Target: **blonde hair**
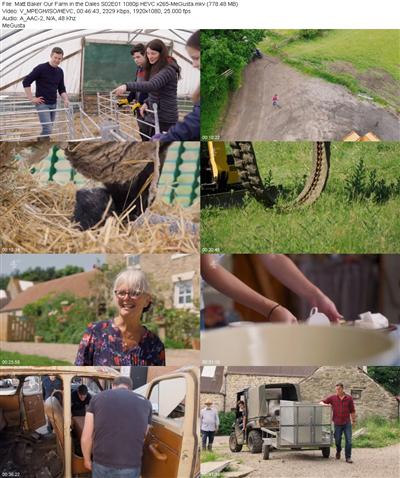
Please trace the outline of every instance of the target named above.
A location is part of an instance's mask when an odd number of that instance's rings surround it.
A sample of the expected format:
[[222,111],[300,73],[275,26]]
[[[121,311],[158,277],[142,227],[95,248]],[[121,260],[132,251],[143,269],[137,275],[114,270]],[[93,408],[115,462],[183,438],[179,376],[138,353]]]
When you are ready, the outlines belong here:
[[148,282],[144,274],[141,270],[132,269],[128,269],[119,273],[115,279],[113,287],[113,291],[117,290],[121,284],[125,285],[129,290],[138,291],[144,293],[151,294],[150,287]]

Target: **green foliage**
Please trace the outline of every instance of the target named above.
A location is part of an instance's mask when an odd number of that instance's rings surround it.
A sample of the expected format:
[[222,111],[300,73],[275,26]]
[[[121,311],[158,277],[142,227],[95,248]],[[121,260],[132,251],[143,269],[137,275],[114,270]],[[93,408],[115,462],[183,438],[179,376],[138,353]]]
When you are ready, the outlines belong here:
[[400,442],[400,422],[397,420],[388,420],[380,416],[373,416],[359,422],[357,425],[357,429],[366,428],[366,432],[359,436],[353,439],[353,448],[377,448],[392,445]]
[[72,364],[69,362],[60,360],[52,359],[46,356],[30,355],[22,354],[15,352],[0,351],[0,365],[4,366],[8,365],[11,366],[21,366],[25,365],[32,366],[45,366],[49,365],[51,366],[62,365],[64,366]]
[[[17,270],[11,276],[23,280],[38,282],[44,282],[66,276],[71,275],[82,272],[85,270],[81,267],[73,265],[68,265],[61,269],[57,269],[54,267],[42,268],[38,266],[34,268],[28,268],[25,272],[20,272]],[[11,275],[2,275],[0,278],[0,289],[6,289]]]
[[361,201],[367,199],[371,199],[378,204],[388,201],[391,195],[396,196],[398,193],[399,178],[394,182],[387,183],[383,178],[378,179],[376,169],[373,169],[368,172],[362,159],[360,159],[346,179],[345,188],[347,202],[356,201]]
[[147,313],[144,320],[144,324],[151,323],[156,324],[161,320],[165,320],[166,334],[166,338],[172,348],[191,348],[191,338],[199,335],[199,318],[198,314],[192,312],[184,309],[166,308],[162,300],[157,300],[157,304],[153,302],[152,310]]
[[232,430],[232,425],[235,421],[235,413],[231,411],[227,412],[219,412],[219,417],[220,423],[217,435],[221,435],[228,436],[231,434]]
[[229,93],[236,90],[240,86],[242,70],[251,59],[257,44],[263,39],[265,34],[264,30],[203,30],[201,34],[202,56],[201,95],[209,101],[202,101],[202,135],[211,135]]
[[73,265],[68,265],[61,269],[56,269],[55,267],[51,267],[44,269],[40,267],[30,268],[23,272],[18,274],[18,278],[25,280],[36,282],[43,282],[78,273],[83,272],[85,270],[81,267]]
[[400,395],[400,367],[385,366],[387,367],[379,366],[368,366],[367,371],[368,371],[368,375],[381,385],[388,391],[394,395]]
[[339,30],[266,30],[266,35],[259,47],[263,52],[272,55],[278,56],[285,62],[297,69],[307,74],[319,77],[329,82],[343,85],[353,93],[365,93],[375,101],[383,105],[389,105],[398,110],[400,106],[398,91],[400,78],[398,63],[398,30]]
[[[206,208],[201,209],[201,248],[219,248],[220,253],[259,253],[263,252],[310,253],[369,253],[373,252],[380,253],[398,251],[400,246],[400,217],[398,213],[400,206],[398,157],[400,152],[399,143],[354,143],[334,142],[331,146],[331,170],[326,189],[313,205],[285,211],[278,207],[268,209],[250,197],[242,207]],[[278,142],[253,142],[261,175],[265,179],[272,170],[272,180],[275,185],[283,185],[293,191],[305,172],[311,170],[312,144],[303,142],[292,143]],[[378,203],[372,199],[363,201],[346,201],[345,183],[351,171],[362,157],[367,171],[375,169],[377,178],[384,180],[386,184],[392,184],[391,196],[388,201]]]
[[79,343],[83,333],[89,323],[98,320],[95,311],[90,303],[88,299],[78,298],[69,293],[63,293],[56,296],[49,296],[41,299],[24,307],[23,314],[29,318],[33,319],[35,324],[35,335],[42,336],[44,342],[55,343],[71,343],[75,344]]
[[9,276],[4,275],[0,275],[0,290],[5,290],[7,287],[9,280]]
[[324,30],[318,29],[303,29],[299,31],[298,37],[302,39],[309,40],[314,39],[323,35]]

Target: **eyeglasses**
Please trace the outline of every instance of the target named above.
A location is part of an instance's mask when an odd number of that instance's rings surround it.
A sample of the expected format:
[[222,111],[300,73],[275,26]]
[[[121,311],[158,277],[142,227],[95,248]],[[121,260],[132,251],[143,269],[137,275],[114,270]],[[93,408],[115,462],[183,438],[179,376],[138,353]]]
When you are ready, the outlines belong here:
[[136,298],[143,294],[143,291],[139,290],[134,291],[116,290],[114,292],[118,298],[122,299],[126,297],[127,296],[132,299]]

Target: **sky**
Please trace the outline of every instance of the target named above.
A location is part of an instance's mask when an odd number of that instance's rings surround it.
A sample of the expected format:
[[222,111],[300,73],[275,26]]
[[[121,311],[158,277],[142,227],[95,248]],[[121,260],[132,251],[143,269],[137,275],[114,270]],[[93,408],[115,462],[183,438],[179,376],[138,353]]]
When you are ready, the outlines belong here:
[[105,261],[105,254],[0,254],[0,275],[8,275],[12,273],[17,269],[22,272],[29,268],[34,268],[38,266],[44,269],[50,267],[54,267],[57,269],[61,269],[68,265],[74,265],[83,267],[85,271],[91,270],[95,264],[102,265]]

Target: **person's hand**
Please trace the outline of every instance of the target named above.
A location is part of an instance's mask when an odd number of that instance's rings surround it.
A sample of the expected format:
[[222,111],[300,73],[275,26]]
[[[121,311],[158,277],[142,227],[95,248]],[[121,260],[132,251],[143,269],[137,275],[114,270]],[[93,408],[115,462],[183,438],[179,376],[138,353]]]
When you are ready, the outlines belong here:
[[89,459],[84,459],[84,464],[85,468],[89,469],[87,470],[92,470],[92,461]]
[[312,307],[317,307],[319,312],[323,313],[328,317],[330,321],[334,323],[338,323],[343,317],[337,310],[334,302],[319,290],[311,297],[310,297],[309,301]]
[[269,321],[272,322],[295,324],[297,323],[297,319],[296,318],[289,310],[282,306],[280,306],[275,308],[272,312],[269,317]]
[[31,102],[36,105],[37,104],[41,104],[45,103],[45,101],[43,97],[35,97],[33,98],[32,98]]
[[113,94],[117,96],[122,96],[126,93],[127,89],[126,85],[120,85],[120,86],[116,88],[116,89],[112,91]]
[[141,106],[140,110],[140,114],[143,118],[145,115],[145,113],[148,108],[147,104],[145,103]]
[[64,107],[67,108],[68,108],[70,104],[69,99],[65,98],[63,101],[64,103]]

